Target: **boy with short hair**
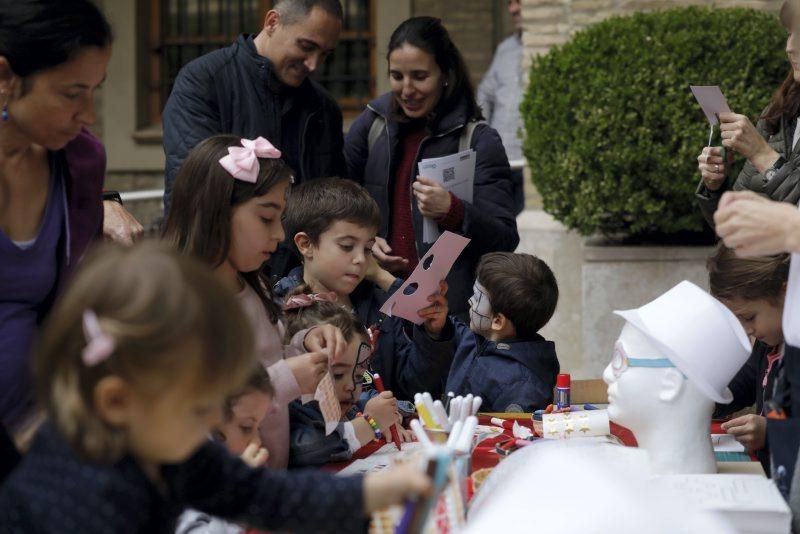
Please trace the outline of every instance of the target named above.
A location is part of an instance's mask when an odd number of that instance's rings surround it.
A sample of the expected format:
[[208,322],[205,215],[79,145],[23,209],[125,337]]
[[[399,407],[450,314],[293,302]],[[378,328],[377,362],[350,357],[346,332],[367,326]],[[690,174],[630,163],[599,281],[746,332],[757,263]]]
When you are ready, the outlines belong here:
[[427,391],[440,396],[448,372],[452,355],[452,328],[443,328],[445,321],[441,314],[443,299],[418,311],[425,320],[424,326],[415,326],[399,318],[391,317],[382,318],[379,309],[389,296],[402,285],[402,281],[381,268],[372,256],[372,247],[381,222],[379,208],[365,188],[350,180],[329,177],[305,183],[294,188],[287,202],[284,228],[293,249],[301,257],[303,265],[294,269],[274,286],[275,295],[282,298],[300,283],[308,284],[314,293],[335,291],[341,304],[353,310],[364,323],[379,328],[377,346],[370,366],[382,376],[385,385],[398,399],[413,400],[414,393]]
[[538,332],[552,318],[558,299],[558,285],[551,270],[540,258],[527,254],[499,252],[485,254],[479,262],[473,296],[470,300],[470,328],[458,319],[452,319],[455,328],[454,357],[445,390],[460,395],[471,393],[483,398],[482,409],[488,412],[531,412],[552,402],[553,390],[560,367],[553,342],[544,339]]

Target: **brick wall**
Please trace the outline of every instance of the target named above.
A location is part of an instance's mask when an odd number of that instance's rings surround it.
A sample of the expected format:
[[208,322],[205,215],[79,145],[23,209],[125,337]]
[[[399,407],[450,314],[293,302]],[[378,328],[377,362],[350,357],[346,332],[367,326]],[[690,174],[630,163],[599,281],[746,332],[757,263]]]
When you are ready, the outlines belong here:
[[[469,69],[473,81],[477,84],[490,65],[497,39],[496,26],[503,22],[498,20],[498,11],[497,0],[412,0],[412,16],[432,16],[440,18],[450,34],[454,42],[461,52]],[[502,8],[505,9],[505,0],[501,0]]]
[[523,17],[525,28],[523,39],[526,49],[526,60],[529,61],[531,56],[546,53],[550,47],[567,42],[573,33],[613,15],[624,15],[632,12],[694,5],[699,6],[724,7],[746,7],[766,10],[777,13],[783,0],[523,0]]

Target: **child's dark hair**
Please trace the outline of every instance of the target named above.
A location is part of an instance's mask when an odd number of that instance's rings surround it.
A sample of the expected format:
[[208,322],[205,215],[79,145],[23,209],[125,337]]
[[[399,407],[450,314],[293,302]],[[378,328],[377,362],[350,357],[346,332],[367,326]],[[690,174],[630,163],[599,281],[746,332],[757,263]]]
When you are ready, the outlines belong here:
[[320,235],[329,229],[338,221],[346,221],[358,225],[378,230],[381,223],[381,215],[377,204],[364,187],[351,180],[339,178],[325,178],[304,183],[294,188],[288,200],[284,225],[285,232],[293,250],[299,254],[293,238],[299,232],[305,232],[314,244],[318,243]]
[[776,304],[783,301],[789,271],[790,255],[785,253],[776,255],[759,257],[743,258],[736,256],[735,251],[727,247],[723,243],[719,243],[712,255],[707,259],[707,267],[709,274],[709,283],[711,295],[719,299],[740,298],[746,300],[753,300],[764,299]]
[[[130,248],[104,244],[89,253],[46,322],[33,359],[37,398],[48,417],[80,455],[99,461],[114,461],[126,453],[128,445],[126,430],[109,424],[96,412],[94,395],[97,384],[108,375],[118,376],[155,398],[180,380],[190,380],[192,390],[206,393],[217,392],[222,397],[239,388],[258,361],[252,330],[240,305],[234,296],[202,263],[160,244],[144,242]],[[114,340],[113,353],[96,363],[86,363],[83,351],[89,342],[84,331],[84,314],[88,311],[95,313],[102,333]]]
[[[360,335],[365,341],[369,340],[367,328],[360,318],[336,302],[320,301],[315,300],[308,306],[291,309],[284,311],[287,324],[287,334],[289,339],[301,330],[321,324],[330,324],[339,328],[347,342],[352,341],[354,335]],[[310,287],[305,284],[300,284],[289,293],[287,300],[292,296],[311,293]]]
[[78,52],[89,47],[104,48],[112,43],[112,31],[105,17],[95,4],[89,0],[0,0],[0,56],[6,57],[14,74],[23,78],[41,71],[57,67],[73,59]]
[[230,420],[233,416],[233,407],[240,398],[245,395],[254,391],[263,393],[270,396],[275,396],[275,391],[269,375],[266,369],[259,363],[253,370],[247,379],[246,383],[238,390],[227,397],[226,398],[223,405],[223,415],[226,420]]
[[559,294],[556,278],[547,264],[539,258],[529,254],[505,252],[495,252],[483,255],[478,265],[476,274],[478,282],[488,291],[493,313],[502,313],[514,326],[518,338],[530,339],[550,320],[556,308]]
[[[162,237],[182,252],[191,254],[203,260],[213,267],[221,265],[230,253],[232,208],[255,197],[267,194],[270,189],[282,182],[292,180],[292,171],[282,160],[259,158],[260,169],[255,184],[236,179],[223,168],[219,160],[228,154],[228,147],[241,147],[241,137],[227,135],[217,135],[204,140],[191,150],[179,170],[173,187],[171,207],[162,230]],[[259,296],[272,322],[276,323],[280,315],[280,309],[273,301],[269,284],[260,271],[239,274]]]

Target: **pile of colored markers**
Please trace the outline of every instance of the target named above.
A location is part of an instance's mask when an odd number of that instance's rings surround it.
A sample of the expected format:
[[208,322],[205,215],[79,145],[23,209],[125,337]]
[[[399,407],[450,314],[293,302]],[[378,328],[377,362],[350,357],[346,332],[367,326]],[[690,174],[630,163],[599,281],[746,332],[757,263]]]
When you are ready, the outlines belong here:
[[452,392],[448,396],[448,408],[439,400],[434,401],[428,392],[415,394],[415,407],[426,428],[437,430],[443,430],[449,433],[457,422],[463,423],[471,416],[476,416],[482,403],[481,397],[470,395],[454,397]]

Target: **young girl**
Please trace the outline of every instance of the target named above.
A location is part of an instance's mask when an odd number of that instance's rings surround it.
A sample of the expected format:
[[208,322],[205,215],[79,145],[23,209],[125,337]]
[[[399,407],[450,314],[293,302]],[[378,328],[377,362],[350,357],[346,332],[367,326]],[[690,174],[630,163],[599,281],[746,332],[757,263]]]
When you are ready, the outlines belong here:
[[755,451],[762,463],[767,462],[765,403],[772,398],[775,380],[781,368],[784,349],[784,340],[782,328],[782,316],[789,266],[789,256],[785,254],[752,258],[739,258],[733,250],[720,244],[708,261],[710,291],[737,316],[749,335],[756,340],[749,360],[732,381],[729,387],[734,397],[729,405],[718,405],[715,416],[720,417],[729,415],[755,404],[755,413],[740,416],[723,423],[723,429],[734,437],[747,448]]
[[389,391],[384,391],[366,402],[363,413],[359,413],[356,405],[360,396],[365,374],[368,370],[372,349],[366,327],[356,315],[341,305],[335,293],[315,294],[306,293],[308,286],[302,285],[297,287],[287,299],[284,308],[288,322],[289,335],[312,324],[328,323],[338,326],[348,344],[342,358],[330,368],[343,419],[336,430],[326,436],[324,419],[317,403],[301,404],[298,400],[290,404],[291,441],[290,446],[290,466],[295,467],[324,464],[330,462],[347,460],[361,447],[383,435],[389,437],[391,425],[395,424],[403,441],[409,441],[411,434],[398,424],[401,420],[394,395]]
[[224,286],[195,261],[147,244],[130,249],[102,249],[89,256],[45,326],[34,364],[37,397],[48,416],[28,453],[0,489],[0,524],[5,532],[157,533],[174,531],[176,517],[187,507],[260,528],[311,532],[357,530],[368,512],[429,488],[428,479],[413,470],[398,470],[346,478],[311,472],[291,474],[253,469],[207,438],[210,429],[219,422],[222,400],[241,385],[256,362],[252,331],[240,306]]
[[[223,421],[212,430],[211,435],[214,440],[225,445],[229,452],[240,457],[246,463],[254,468],[263,467],[268,457],[268,451],[262,447],[258,431],[258,424],[265,416],[274,396],[274,390],[266,370],[259,363],[251,374],[243,388],[226,398],[223,407]],[[244,534],[245,529],[240,526],[195,510],[189,510],[181,516],[176,534]]]
[[[262,362],[268,369],[276,391],[276,405],[261,424],[263,441],[270,452],[269,466],[286,468],[288,460],[288,403],[303,393],[313,393],[327,370],[329,357],[335,362],[345,344],[339,332],[329,324],[298,332],[287,348],[282,346],[284,328],[280,320],[280,309],[273,301],[269,287],[261,273],[262,266],[284,238],[281,219],[292,178],[291,169],[280,159],[280,152],[264,139],[248,140],[222,134],[205,140],[192,150],[184,162],[174,184],[171,207],[162,235],[181,251],[198,257],[214,268],[216,274],[238,297],[256,333],[257,347]],[[306,351],[314,351],[300,356],[295,355]]]

